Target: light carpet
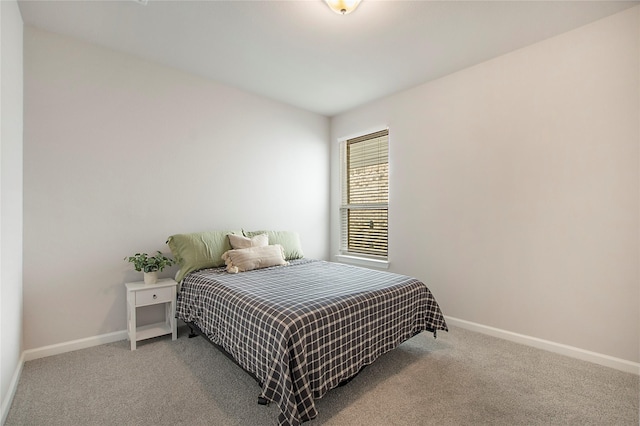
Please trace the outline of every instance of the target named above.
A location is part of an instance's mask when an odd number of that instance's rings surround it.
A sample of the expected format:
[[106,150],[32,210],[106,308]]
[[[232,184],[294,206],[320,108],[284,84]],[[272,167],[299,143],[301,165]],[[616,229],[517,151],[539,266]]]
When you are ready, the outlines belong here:
[[[440,332],[435,340],[430,333],[421,333],[380,358],[345,386],[331,390],[317,402],[318,417],[306,424],[316,425],[639,425],[640,380],[638,376],[451,326],[449,333]],[[171,341],[170,336],[139,342],[137,351],[130,351],[128,341],[122,341],[26,362],[5,425],[276,425],[279,411],[276,405],[263,406],[256,404],[260,389],[251,377],[201,337],[189,339],[186,328],[181,328],[178,341]]]

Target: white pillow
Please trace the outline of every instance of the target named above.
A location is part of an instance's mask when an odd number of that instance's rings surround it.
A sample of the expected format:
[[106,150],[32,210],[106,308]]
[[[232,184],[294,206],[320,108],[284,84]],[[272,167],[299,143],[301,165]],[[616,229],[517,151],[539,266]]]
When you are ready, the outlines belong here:
[[262,247],[268,245],[268,234],[262,234],[256,235],[250,238],[241,235],[237,235],[231,234],[228,235],[231,246],[234,249],[243,249],[253,247]]
[[227,272],[232,273],[236,273],[279,265],[287,265],[288,263],[284,258],[284,248],[280,245],[268,245],[264,246],[230,250],[221,255],[227,266]]

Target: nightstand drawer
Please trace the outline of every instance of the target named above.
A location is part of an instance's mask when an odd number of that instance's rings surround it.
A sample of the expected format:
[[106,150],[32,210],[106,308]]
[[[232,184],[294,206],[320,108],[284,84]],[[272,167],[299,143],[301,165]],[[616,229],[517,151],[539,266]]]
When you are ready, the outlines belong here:
[[173,300],[173,293],[176,287],[172,286],[170,287],[152,288],[145,290],[140,290],[135,292],[136,297],[135,304],[136,306],[140,306],[159,303],[164,302],[169,302]]

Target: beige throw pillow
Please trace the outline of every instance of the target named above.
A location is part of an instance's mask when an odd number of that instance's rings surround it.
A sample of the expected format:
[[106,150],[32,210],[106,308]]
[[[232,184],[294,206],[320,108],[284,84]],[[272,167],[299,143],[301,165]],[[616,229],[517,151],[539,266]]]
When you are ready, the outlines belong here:
[[235,273],[247,271],[279,265],[287,265],[288,263],[284,258],[284,253],[282,245],[269,245],[265,246],[230,250],[221,255],[227,266],[226,270],[230,273]]
[[268,235],[265,233],[250,237],[246,237],[242,235],[238,235],[230,234],[228,235],[230,243],[233,249],[243,249],[253,247],[260,247],[267,246],[269,243]]

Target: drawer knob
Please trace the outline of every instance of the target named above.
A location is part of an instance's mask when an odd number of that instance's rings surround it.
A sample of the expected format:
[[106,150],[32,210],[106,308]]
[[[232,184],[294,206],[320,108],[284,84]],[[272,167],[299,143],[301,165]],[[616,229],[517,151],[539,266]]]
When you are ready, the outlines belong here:
[[157,295],[155,293],[153,296],[153,299],[157,299]]

